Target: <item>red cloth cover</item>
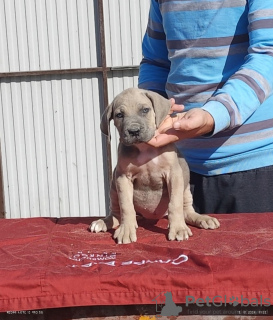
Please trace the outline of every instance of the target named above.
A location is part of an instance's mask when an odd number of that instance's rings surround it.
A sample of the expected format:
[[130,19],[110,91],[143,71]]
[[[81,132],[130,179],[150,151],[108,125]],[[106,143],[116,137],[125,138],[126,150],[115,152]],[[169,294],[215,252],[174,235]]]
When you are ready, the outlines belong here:
[[218,230],[203,230],[192,227],[193,235],[187,242],[171,242],[167,240],[167,220],[163,219],[154,224],[150,221],[142,221],[137,232],[139,242],[127,245],[117,245],[112,238],[113,232],[93,234],[87,230],[92,218],[38,218],[7,220],[0,220],[0,312],[19,310],[41,309],[74,306],[146,304],[155,304],[155,298],[163,292],[171,291],[175,303],[185,303],[187,296],[203,299],[217,297],[215,301],[235,298],[264,300],[273,302],[273,213],[258,214],[245,214],[217,215],[222,225]]

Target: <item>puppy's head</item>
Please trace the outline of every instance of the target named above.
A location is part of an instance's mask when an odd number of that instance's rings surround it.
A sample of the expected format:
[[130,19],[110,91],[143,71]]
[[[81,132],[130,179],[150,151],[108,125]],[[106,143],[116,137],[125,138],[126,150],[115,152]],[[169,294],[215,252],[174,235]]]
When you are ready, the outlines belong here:
[[119,133],[121,142],[126,145],[132,145],[137,143],[149,141],[154,135],[155,131],[170,111],[171,104],[169,100],[154,92],[136,88],[132,88],[122,91],[105,110],[102,116],[101,123],[101,131],[110,138],[110,132],[109,125],[112,118]]

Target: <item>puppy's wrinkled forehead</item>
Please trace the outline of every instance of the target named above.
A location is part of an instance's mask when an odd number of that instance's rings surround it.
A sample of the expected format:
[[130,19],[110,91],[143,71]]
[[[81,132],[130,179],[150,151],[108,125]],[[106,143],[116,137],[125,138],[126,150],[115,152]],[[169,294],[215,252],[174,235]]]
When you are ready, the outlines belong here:
[[113,107],[113,111],[117,110],[120,111],[128,113],[133,112],[133,111],[141,108],[144,106],[148,106],[153,107],[153,105],[150,99],[144,93],[139,90],[128,90],[117,96],[114,100]]

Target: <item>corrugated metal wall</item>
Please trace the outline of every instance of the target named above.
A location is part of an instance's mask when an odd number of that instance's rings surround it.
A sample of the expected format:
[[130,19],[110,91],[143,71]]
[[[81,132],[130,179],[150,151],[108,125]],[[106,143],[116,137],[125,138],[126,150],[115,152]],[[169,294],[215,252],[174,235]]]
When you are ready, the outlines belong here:
[[106,51],[107,55],[107,65],[112,67],[121,66],[126,66],[139,65],[141,57],[141,41],[147,25],[148,12],[150,0],[104,0],[105,20]]
[[97,1],[83,0],[0,0],[0,52],[1,56],[0,63],[0,68],[1,72],[9,72],[37,70],[71,69],[76,68],[85,68],[98,65],[97,52],[98,52],[96,31],[95,24],[97,23],[94,12],[98,9],[94,5]]
[[[138,77],[138,69],[133,67],[139,66],[142,55],[141,44],[147,24],[150,0],[104,0],[105,20],[106,53],[107,65],[112,67],[108,82],[109,86],[109,101],[113,100],[113,97],[126,88],[133,87],[137,87]],[[117,158],[117,154],[116,152],[119,139],[112,124],[111,127],[111,136],[112,166],[115,166]]]
[[[89,216],[106,215],[108,192],[107,169],[107,157],[105,141],[100,132],[99,125],[101,112],[104,107],[103,84],[101,62],[98,0],[0,0],[0,126],[1,152],[5,210],[7,218],[46,216]],[[103,0],[109,100],[125,88],[137,85],[137,67],[141,58],[141,41],[146,26],[149,4],[149,0]],[[113,132],[112,144],[112,160],[115,165],[117,140]]]

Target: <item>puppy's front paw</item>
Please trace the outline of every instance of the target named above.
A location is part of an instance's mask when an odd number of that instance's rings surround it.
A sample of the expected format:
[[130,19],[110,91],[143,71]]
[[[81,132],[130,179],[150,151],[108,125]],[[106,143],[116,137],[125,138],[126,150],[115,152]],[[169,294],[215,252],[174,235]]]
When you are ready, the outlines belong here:
[[107,231],[107,227],[106,224],[103,219],[98,219],[100,220],[93,221],[90,226],[90,231],[93,232],[97,233],[102,231],[105,232]]
[[168,235],[168,239],[172,241],[172,240],[176,240],[180,241],[184,240],[188,240],[191,235],[192,237],[192,233],[190,229],[186,224],[185,226],[176,227],[178,226],[172,227],[170,226],[169,234]]
[[137,241],[136,231],[137,225],[137,223],[121,223],[117,230],[115,231],[114,235],[114,239],[116,239],[118,244],[126,244]]

